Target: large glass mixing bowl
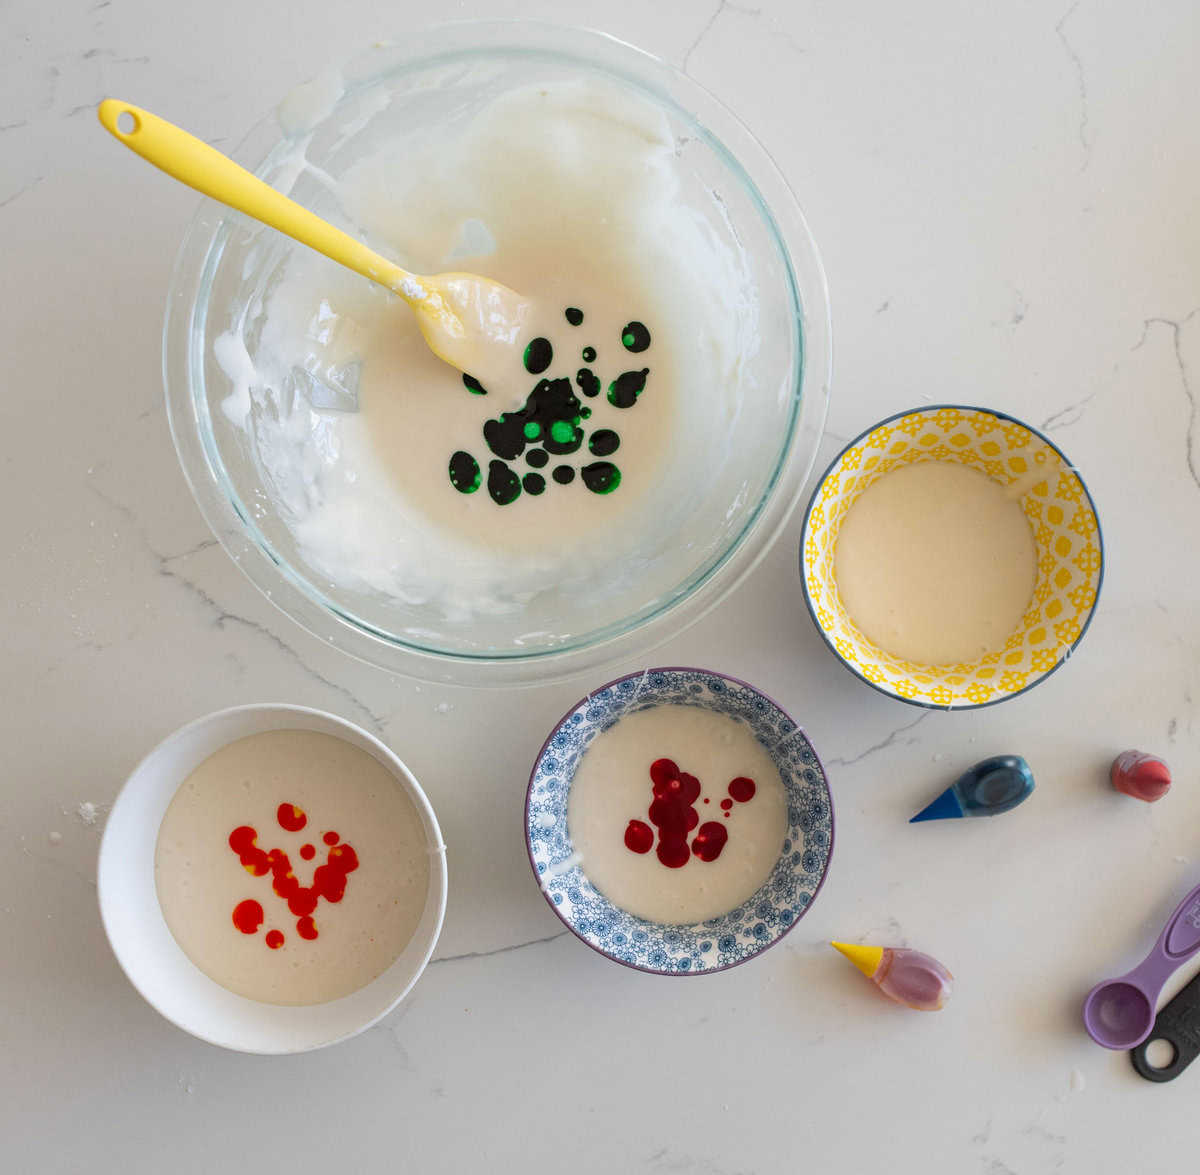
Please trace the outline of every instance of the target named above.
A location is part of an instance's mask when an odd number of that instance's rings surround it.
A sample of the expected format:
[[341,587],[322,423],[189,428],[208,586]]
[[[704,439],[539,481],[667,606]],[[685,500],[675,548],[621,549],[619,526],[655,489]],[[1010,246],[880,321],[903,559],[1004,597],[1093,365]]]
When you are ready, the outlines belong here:
[[205,518],[234,561],[280,609],[320,638],[370,663],[410,676],[477,686],[543,682],[653,648],[716,605],[752,570],[781,531],[809,476],[823,429],[832,374],[828,292],[817,250],[796,200],[772,160],[745,127],[710,95],[674,68],[607,35],[523,22],[460,23],[375,48],[281,107],[278,118],[257,127],[235,153],[237,161],[323,216],[339,214],[327,184],[381,143],[437,128],[439,118],[461,119],[517,86],[591,77],[626,88],[658,108],[671,128],[681,184],[678,198],[705,229],[742,259],[757,317],[755,337],[737,368],[740,386],[722,391],[737,406],[722,422],[721,460],[694,492],[685,538],[664,510],[661,558],[641,569],[615,568],[611,586],[599,575],[584,605],[577,593],[547,588],[513,613],[447,618],[431,603],[407,603],[377,592],[342,589],[308,564],[270,494],[247,432],[232,425],[220,408],[232,385],[213,352],[216,338],[236,327],[253,355],[255,315],[296,245],[209,200],[202,204],[187,232],[175,267],[164,326],[164,377],[171,430],[185,475]]

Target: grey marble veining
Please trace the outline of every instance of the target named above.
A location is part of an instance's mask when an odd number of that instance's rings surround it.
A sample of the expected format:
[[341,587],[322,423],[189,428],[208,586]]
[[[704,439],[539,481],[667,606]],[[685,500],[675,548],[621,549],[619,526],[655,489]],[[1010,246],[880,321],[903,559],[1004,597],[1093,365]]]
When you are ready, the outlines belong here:
[[[0,327],[5,753],[0,782],[0,1127],[6,1172],[206,1172],[270,1164],[293,1171],[651,1171],[702,1175],[879,1169],[1017,1175],[1167,1172],[1185,1164],[1200,1071],[1154,1088],[1083,1035],[1078,1007],[1092,983],[1134,962],[1200,869],[1200,543],[1200,256],[1195,81],[1200,9],[1189,1],[1001,5],[617,0],[462,0],[446,17],[533,16],[602,27],[673,62],[732,107],[769,149],[803,204],[830,276],[835,339],[834,398],[818,468],[871,422],[905,407],[946,399],[998,407],[1047,430],[1082,472],[1099,506],[1108,560],[1096,622],[1068,665],[1031,693],[984,712],[923,714],[869,691],[834,664],[803,611],[796,580],[797,516],[759,568],[718,611],[653,655],[655,663],[708,665],[754,682],[799,717],[829,771],[837,822],[830,878],[810,912],[779,948],[728,974],[670,983],[613,966],[563,932],[532,881],[520,832],[525,781],[544,734],[586,689],[638,663],[575,683],[494,694],[416,683],[358,664],[303,632],[257,593],[208,534],[175,464],[158,384],[161,316],[172,260],[196,199],[113,145],[89,112],[110,93],[153,109],[214,143],[234,144],[288,91],[331,61],[417,28],[430,13],[412,2],[150,4],[149,0],[8,0],[0,17]],[[96,915],[95,859],[105,816],[123,779],[146,750],[190,717],[228,705],[269,699],[329,708],[377,733],[407,761],[436,806],[448,847],[451,901],[434,961],[407,1001],[373,1031],[319,1055],[273,1060],[225,1054],[178,1033],[141,1002],[110,954]],[[907,1013],[883,1000],[825,944],[858,937],[928,949],[951,966],[959,991],[936,1017]],[[1021,752],[1039,779],[1035,800],[997,822],[908,826],[907,818],[978,758]],[[1178,782],[1160,804],[1142,807],[1107,786],[1106,766],[1126,746],[1164,754]]]

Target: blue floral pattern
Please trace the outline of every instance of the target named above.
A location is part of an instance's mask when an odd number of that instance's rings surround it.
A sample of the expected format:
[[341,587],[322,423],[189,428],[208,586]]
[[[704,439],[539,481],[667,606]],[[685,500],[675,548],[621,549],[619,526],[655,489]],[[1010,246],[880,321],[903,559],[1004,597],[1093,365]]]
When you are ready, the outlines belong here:
[[[652,669],[614,682],[587,696],[554,730],[534,767],[528,790],[526,832],[531,860],[541,886],[557,914],[589,945],[619,962],[662,974],[700,974],[746,961],[782,937],[806,912],[828,869],[833,837],[832,804],[825,773],[805,733],[769,699],[744,683],[708,671],[692,669]],[[627,714],[666,704],[699,706],[744,722],[776,763],[787,793],[789,828],[778,863],[757,893],[729,914],[694,925],[670,926],[644,921],[613,905],[592,886],[576,862],[567,829],[567,799],[577,763],[594,738]]]

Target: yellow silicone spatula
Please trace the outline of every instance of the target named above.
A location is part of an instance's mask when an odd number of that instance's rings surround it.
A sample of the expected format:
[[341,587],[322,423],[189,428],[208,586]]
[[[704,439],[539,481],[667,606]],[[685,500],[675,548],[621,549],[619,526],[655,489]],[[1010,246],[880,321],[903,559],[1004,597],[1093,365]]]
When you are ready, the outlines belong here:
[[474,274],[446,273],[427,277],[411,273],[369,249],[364,244],[295,203],[215,149],[176,126],[134,105],[108,98],[98,108],[99,120],[120,142],[168,174],[205,195],[246,214],[394,292],[410,305],[430,350],[455,368],[478,375],[494,366],[496,348],[515,348],[529,311],[528,301],[506,286]]

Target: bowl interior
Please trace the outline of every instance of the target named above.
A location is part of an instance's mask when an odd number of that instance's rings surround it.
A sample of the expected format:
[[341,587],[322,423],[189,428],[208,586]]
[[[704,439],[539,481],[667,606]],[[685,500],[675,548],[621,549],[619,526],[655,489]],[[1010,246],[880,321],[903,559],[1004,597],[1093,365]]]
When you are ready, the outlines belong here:
[[[747,961],[780,939],[806,913],[825,876],[832,851],[833,827],[832,804],[825,773],[804,731],[775,703],[744,682],[708,671],[684,668],[657,668],[624,677],[588,695],[554,728],[534,767],[527,796],[526,831],[532,867],[548,903],[575,934],[599,952],[628,966],[656,973],[680,975],[709,972]],[[768,879],[752,897],[724,916],[693,924],[665,925],[641,919],[614,905],[592,885],[576,860],[567,824],[568,798],[577,763],[593,739],[627,714],[665,704],[679,704],[707,708],[746,724],[774,761],[786,788],[788,827],[780,856]]]
[[[992,703],[1030,688],[1064,661],[1082,636],[1095,604],[1103,570],[1102,541],[1095,507],[1077,471],[1055,445],[1030,427],[999,413],[969,407],[931,406],[886,420],[852,443],[835,461],[813,495],[802,537],[802,576],[809,607],[823,636],[843,662],[864,680],[896,698],[938,707],[959,708]],[[1018,481],[1027,485],[1040,472],[1045,473],[1020,499],[1034,536],[1038,560],[1036,584],[1030,606],[1003,647],[971,663],[937,666],[920,665],[894,657],[869,641],[852,623],[839,597],[835,575],[835,552],[840,524],[860,494],[883,475],[898,466],[929,461],[957,462],[975,467],[1006,486]]]
[[[422,790],[403,764],[372,736],[335,716],[304,708],[280,705],[238,707],[201,718],[171,735],[140,763],[121,790],[106,824],[99,861],[98,888],[103,923],[116,957],[132,984],[155,1009],[184,1030],[210,1043],[239,1051],[268,1054],[300,1052],[330,1044],[363,1030],[393,1008],[413,986],[433,951],[444,917],[447,883],[445,852],[437,820]],[[253,734],[280,729],[311,730],[332,735],[361,748],[386,767],[416,806],[424,827],[430,858],[429,887],[425,907],[413,937],[391,966],[368,985],[340,999],[311,1006],[283,1006],[260,1003],[232,993],[201,972],[178,945],[160,911],[154,876],[155,849],[161,821],[179,785],[202,761],[228,743]]]
[[[438,141],[451,141],[494,101],[522,87],[594,80],[652,111],[669,133],[678,180],[677,207],[725,266],[721,283],[732,288],[729,366],[709,365],[728,410],[721,419],[685,419],[668,458],[658,507],[574,582],[515,593],[513,601],[472,611],[445,608],[446,591],[419,599],[340,579],[297,539],[285,475],[262,458],[254,438],[279,415],[273,394],[253,387],[250,429],[221,409],[239,389],[230,375],[230,347],[254,360],[272,296],[304,250],[275,234],[205,204],[188,234],[177,270],[166,327],[165,371],[173,431],[190,484],[219,537],[272,599],[308,627],[369,659],[396,666],[388,648],[469,661],[522,660],[595,648],[664,615],[730,566],[733,555],[755,559],[781,525],[809,470],[823,422],[828,364],[827,311],[823,274],[795,202],[766,156],[741,126],[687,79],[643,54],[599,35],[502,25],[494,35],[456,31],[408,53],[380,52],[351,68],[322,117],[299,124],[290,109],[283,137],[266,152],[260,133],[237,156],[270,183],[418,272],[461,267],[468,263],[382,216],[352,218],[329,185],[381,151],[436,157]],[[327,426],[319,407],[313,413],[314,446]],[[464,225],[473,212],[465,199]]]

